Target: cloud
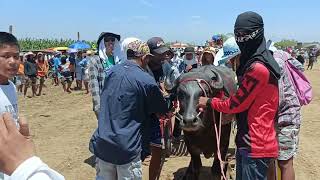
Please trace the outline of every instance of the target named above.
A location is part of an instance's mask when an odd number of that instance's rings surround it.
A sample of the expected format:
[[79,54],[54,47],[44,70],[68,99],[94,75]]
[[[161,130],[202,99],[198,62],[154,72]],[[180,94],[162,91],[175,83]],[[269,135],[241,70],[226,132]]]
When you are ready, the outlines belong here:
[[194,20],[202,19],[201,18],[201,16],[195,15],[194,15],[190,17]]
[[150,17],[146,16],[134,16],[131,18],[138,20],[146,20]]
[[145,6],[149,7],[153,7],[153,4],[150,2],[146,0],[139,0],[140,3]]

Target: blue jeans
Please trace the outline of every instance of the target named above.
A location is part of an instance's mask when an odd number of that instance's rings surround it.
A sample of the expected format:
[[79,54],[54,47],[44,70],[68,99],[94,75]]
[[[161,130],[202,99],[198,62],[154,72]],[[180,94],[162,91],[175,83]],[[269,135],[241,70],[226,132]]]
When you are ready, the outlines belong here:
[[267,180],[267,174],[269,165],[272,159],[273,158],[251,158],[249,157],[247,152],[241,150],[237,150],[236,159],[236,180]]

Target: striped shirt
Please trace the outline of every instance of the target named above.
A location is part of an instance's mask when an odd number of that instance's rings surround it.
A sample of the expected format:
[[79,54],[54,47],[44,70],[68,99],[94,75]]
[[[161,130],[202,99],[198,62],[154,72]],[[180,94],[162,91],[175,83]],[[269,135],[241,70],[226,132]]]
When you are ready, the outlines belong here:
[[97,115],[100,110],[100,95],[102,91],[104,83],[105,77],[105,72],[99,56],[94,56],[90,58],[89,63],[89,88],[92,95],[93,109],[93,110]]

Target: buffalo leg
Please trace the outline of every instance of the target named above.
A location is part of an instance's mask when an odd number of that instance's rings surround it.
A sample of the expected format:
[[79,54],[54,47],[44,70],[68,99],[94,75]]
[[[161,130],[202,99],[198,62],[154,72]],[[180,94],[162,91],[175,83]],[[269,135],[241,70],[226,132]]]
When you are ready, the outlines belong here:
[[192,155],[191,153],[191,160],[189,166],[183,179],[184,180],[197,180],[199,179],[200,169],[202,166],[202,164],[201,159],[199,154],[195,155]]
[[[221,131],[221,139],[220,146],[221,156],[222,160],[226,161],[226,156],[228,152],[229,143],[231,130],[231,124],[233,123],[228,123],[230,124],[223,125]],[[214,161],[211,170],[213,174],[216,174],[221,175],[221,171],[220,162],[217,155],[217,150],[214,154]],[[224,172],[225,174],[227,169],[226,166],[228,164],[224,164]]]

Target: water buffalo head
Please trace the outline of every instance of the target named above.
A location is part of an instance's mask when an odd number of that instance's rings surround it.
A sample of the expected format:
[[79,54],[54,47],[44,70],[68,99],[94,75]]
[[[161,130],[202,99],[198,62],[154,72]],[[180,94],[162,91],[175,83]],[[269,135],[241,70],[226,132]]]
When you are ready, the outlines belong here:
[[215,117],[212,110],[206,109],[202,114],[197,107],[198,101],[200,96],[214,97],[216,93],[222,90],[224,86],[222,78],[219,74],[219,71],[213,66],[203,66],[203,67],[195,69],[188,73],[182,74],[179,78],[174,81],[169,77],[165,79],[165,88],[176,94],[179,102],[179,107],[180,109],[176,116],[179,121],[181,126],[184,131],[197,131],[207,125],[212,123],[212,118],[216,118]]

